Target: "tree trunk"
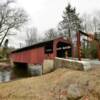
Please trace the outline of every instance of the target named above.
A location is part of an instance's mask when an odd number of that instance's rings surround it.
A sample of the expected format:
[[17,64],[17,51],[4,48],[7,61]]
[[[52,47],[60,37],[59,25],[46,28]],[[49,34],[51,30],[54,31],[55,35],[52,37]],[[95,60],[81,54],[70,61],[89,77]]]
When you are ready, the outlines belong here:
[[9,27],[7,30],[0,43],[0,48],[5,38],[6,37],[9,30]]
[[68,30],[68,35],[70,39],[71,37],[71,33],[69,28]]

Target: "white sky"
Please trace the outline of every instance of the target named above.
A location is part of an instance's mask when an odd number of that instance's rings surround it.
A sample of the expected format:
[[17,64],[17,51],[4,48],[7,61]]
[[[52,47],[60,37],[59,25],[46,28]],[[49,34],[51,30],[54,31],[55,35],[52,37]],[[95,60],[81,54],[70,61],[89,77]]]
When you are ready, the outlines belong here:
[[18,0],[18,4],[26,10],[29,14],[32,20],[32,23],[35,24],[33,25],[37,27],[40,32],[43,31],[44,31],[50,28],[56,27],[59,22],[60,22],[62,18],[63,12],[69,1],[70,1],[73,7],[76,7],[78,13],[79,12],[81,14],[86,13],[90,13],[96,10],[96,9],[100,9],[99,7],[100,5],[100,0]]
[[71,3],[73,7],[76,7],[77,12],[81,14],[79,15],[83,15],[85,13],[89,14],[95,11],[96,10],[100,10],[100,0],[17,0],[18,5],[26,10],[30,17],[32,21],[30,22],[38,29],[39,33],[42,33],[47,30],[51,28],[55,28],[62,19],[63,12],[69,1]]

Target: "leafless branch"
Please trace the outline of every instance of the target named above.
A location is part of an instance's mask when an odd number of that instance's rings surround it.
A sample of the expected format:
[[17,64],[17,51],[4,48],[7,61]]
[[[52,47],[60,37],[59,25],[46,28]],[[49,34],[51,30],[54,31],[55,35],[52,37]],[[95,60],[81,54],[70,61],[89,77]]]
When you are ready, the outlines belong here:
[[2,36],[2,41],[1,39],[0,46],[1,46],[6,36],[9,35],[11,35],[11,33],[9,34],[9,31],[10,33],[13,28],[15,30],[20,28],[24,23],[28,21],[28,17],[26,13],[23,9],[19,8],[12,8],[11,9],[10,4],[15,2],[15,0],[6,0],[8,1],[2,4],[0,4],[0,36]]

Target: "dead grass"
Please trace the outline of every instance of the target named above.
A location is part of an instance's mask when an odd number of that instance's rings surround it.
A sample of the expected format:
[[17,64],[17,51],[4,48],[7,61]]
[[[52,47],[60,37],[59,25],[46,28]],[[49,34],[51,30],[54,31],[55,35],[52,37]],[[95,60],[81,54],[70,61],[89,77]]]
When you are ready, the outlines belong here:
[[[100,100],[100,68],[85,72],[81,71],[70,70],[62,68],[63,69],[57,69],[57,70],[53,72],[42,76],[29,78],[19,80],[11,82],[5,83],[0,84],[0,100],[68,100],[64,98],[68,97],[67,96],[67,88],[68,88],[70,84],[78,84],[81,89],[82,89],[83,93],[82,98],[79,100]],[[60,99],[60,96],[64,96],[62,97]],[[87,98],[89,99],[84,99]]]

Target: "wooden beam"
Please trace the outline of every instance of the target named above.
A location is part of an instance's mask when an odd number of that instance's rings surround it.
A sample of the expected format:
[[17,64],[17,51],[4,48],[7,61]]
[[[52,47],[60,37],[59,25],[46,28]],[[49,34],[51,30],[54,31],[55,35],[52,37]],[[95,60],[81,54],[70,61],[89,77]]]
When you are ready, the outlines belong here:
[[100,62],[100,43],[99,42],[95,42],[97,43],[97,47],[98,59]]
[[99,41],[94,35],[87,33],[83,32],[79,30],[79,34],[80,33],[86,36],[91,38],[91,36],[94,36],[94,40],[98,42]]
[[[100,61],[100,45],[99,40],[95,37],[93,37],[93,40],[96,41],[97,45],[98,53],[98,58]],[[80,29],[78,34],[80,33],[90,38],[92,38],[92,34],[91,36],[90,34],[80,31]],[[91,42],[89,40],[84,39],[84,41],[88,41]],[[78,35],[77,37],[77,39],[79,39]],[[77,45],[79,46],[78,42]],[[94,36],[94,35],[93,34],[93,36]],[[79,41],[80,40],[78,40],[78,41]],[[79,48],[79,47],[78,46],[78,48]],[[78,50],[78,52],[79,52],[79,51]]]
[[80,32],[78,32],[77,35],[77,46],[78,56],[78,60],[82,61],[81,60],[81,55],[80,51],[81,45],[80,36]]
[[80,33],[86,36],[88,36],[90,35],[86,33],[79,30],[79,34]]

